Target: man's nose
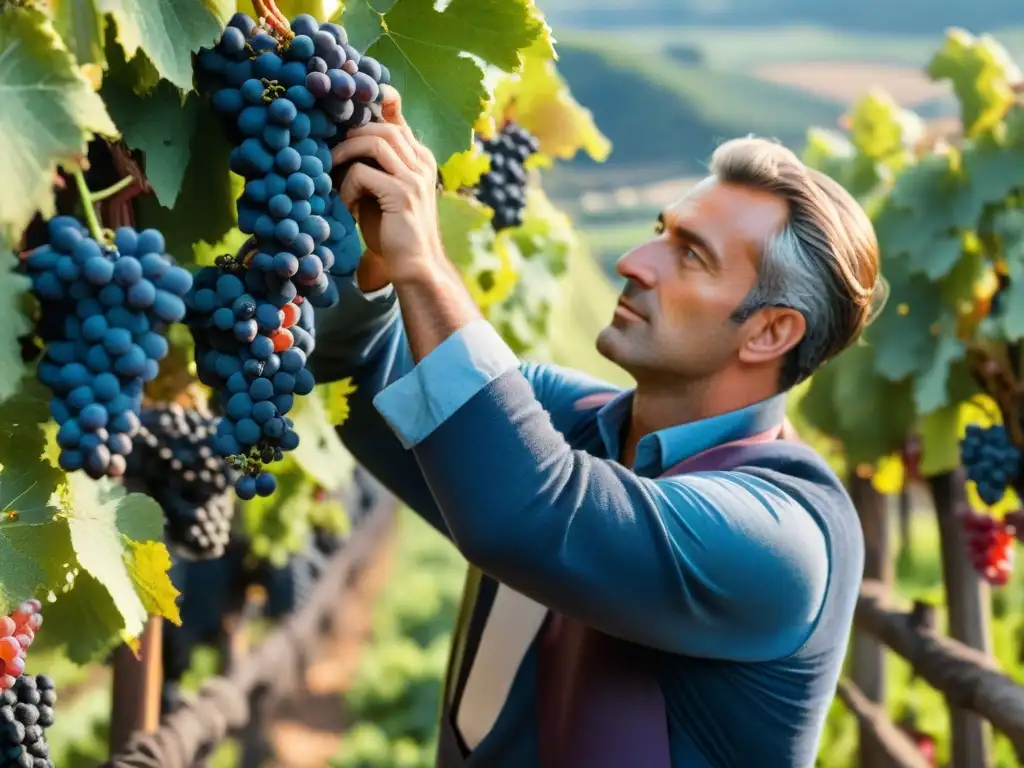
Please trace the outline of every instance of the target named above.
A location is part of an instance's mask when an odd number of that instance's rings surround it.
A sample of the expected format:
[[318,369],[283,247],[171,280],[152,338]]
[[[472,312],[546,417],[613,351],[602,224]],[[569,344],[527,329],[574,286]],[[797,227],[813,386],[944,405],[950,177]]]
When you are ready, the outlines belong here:
[[616,264],[616,270],[619,275],[635,283],[643,289],[653,288],[657,281],[657,273],[656,248],[652,248],[650,242],[633,249],[621,257]]

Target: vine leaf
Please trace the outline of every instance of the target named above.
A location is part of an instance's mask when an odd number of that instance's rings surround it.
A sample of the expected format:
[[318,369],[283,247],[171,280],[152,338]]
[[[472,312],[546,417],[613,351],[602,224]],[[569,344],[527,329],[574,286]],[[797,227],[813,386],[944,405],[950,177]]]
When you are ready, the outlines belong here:
[[51,495],[47,490],[46,483],[37,483],[31,470],[2,466],[0,470],[0,613],[7,613],[13,605],[34,596],[42,597],[47,592],[61,585],[74,559],[67,522],[55,516],[56,509],[51,503]]
[[[205,102],[197,105],[198,115],[187,166],[180,187],[189,190],[189,194],[177,196],[172,207],[165,206],[152,196],[137,197],[135,206],[136,224],[139,228],[151,227],[160,230],[165,236],[168,252],[174,255],[181,264],[191,261],[193,245],[200,242],[218,243],[234,229],[237,220],[236,205],[244,179],[229,172],[228,159],[231,147],[219,118]],[[190,95],[189,100],[200,101],[196,95]]]
[[95,0],[49,0],[48,4],[55,29],[62,38],[79,65],[92,64],[105,65],[104,45],[106,21],[104,16],[97,12]]
[[0,388],[0,404],[17,390],[25,371],[18,339],[32,330],[32,324],[22,311],[24,294],[29,290],[31,283],[27,277],[13,273],[12,269],[17,262],[17,258],[8,251],[0,251]]
[[85,154],[86,142],[95,134],[113,137],[118,133],[102,102],[73,60],[47,17],[33,8],[7,8],[0,13],[0,91],[3,97],[3,107],[0,111],[0,134],[5,138],[0,153],[0,179],[4,180],[0,198],[0,239],[12,247],[37,211],[47,218],[56,213],[52,189],[52,176],[58,163],[70,164],[75,157]]
[[917,412],[923,416],[933,412],[948,403],[948,386],[952,364],[964,359],[965,348],[962,342],[954,335],[953,322],[947,318],[939,323],[943,330],[934,335],[932,360],[929,366],[918,374],[915,381],[915,401]]
[[193,77],[191,55],[202,47],[211,46],[216,42],[235,9],[234,3],[227,0],[154,0],[140,3],[133,0],[96,0],[100,12],[111,14],[116,22],[118,41],[124,49],[128,59],[133,59],[141,49],[161,76],[183,90],[191,90]]
[[352,383],[351,376],[340,380],[317,385],[317,391],[325,410],[328,423],[333,426],[339,426],[345,422],[351,414],[350,395],[356,391],[356,387]]
[[950,79],[961,105],[961,119],[968,136],[976,136],[991,129],[1000,122],[1015,100],[1013,86],[1022,80],[1021,72],[1006,50],[990,35],[973,36],[966,30],[955,28],[948,31],[944,44],[928,65],[928,73],[935,80]]
[[[285,17],[290,20],[301,14],[309,14],[321,22],[327,19],[323,0],[276,0],[277,7]],[[252,15],[252,5],[251,0],[238,0],[237,5],[238,11]]]
[[550,39],[539,37],[523,55],[523,65],[521,73],[504,78],[495,89],[493,113],[500,124],[501,115],[511,107],[512,117],[539,140],[541,153],[550,157],[570,159],[582,148],[596,161],[603,162],[611,152],[611,143],[595,124],[592,113],[574,99],[567,85],[558,72],[550,51]]
[[921,420],[919,431],[922,449],[919,470],[922,476],[929,477],[953,470],[960,465],[959,444],[960,423],[963,407],[961,403],[953,403],[938,409],[924,416]]
[[[68,475],[68,487],[64,505],[73,546],[81,568],[91,574],[107,589],[122,619],[124,634],[132,638],[140,635],[147,617],[147,608],[138,592],[160,591],[160,584],[138,584],[128,568],[128,560],[133,542],[161,542],[163,534],[163,514],[157,502],[144,494],[126,494],[123,488],[106,480],[94,481],[78,472]],[[151,570],[135,572],[136,577],[152,575]]]
[[336,490],[354,467],[354,459],[344,447],[336,432],[320,398],[320,392],[315,392],[306,397],[298,398],[291,414],[294,429],[300,438],[299,445],[292,454],[297,465],[320,485],[329,491]]
[[174,208],[188,165],[199,112],[199,101],[192,95],[183,100],[181,92],[165,80],[161,80],[152,91],[144,95],[137,94],[129,84],[119,81],[112,66],[110,75],[105,79],[101,92],[105,102],[127,145],[144,153],[146,178],[151,185],[159,203],[166,208]]
[[147,613],[166,617],[173,623],[180,626],[181,621],[179,609],[175,601],[180,594],[173,584],[169,575],[172,564],[169,552],[162,542],[151,541],[130,541],[125,557],[129,573]]
[[382,17],[379,10],[382,4],[358,2],[343,17],[347,30],[351,25],[361,41],[373,41],[366,52],[386,65],[390,69],[392,85],[402,94],[403,115],[442,165],[452,154],[469,148],[474,124],[483,111],[489,97],[482,68],[461,53],[468,53],[504,71],[517,71],[522,63],[521,51],[540,39],[546,39],[550,48],[550,30],[531,0],[454,0],[441,12],[435,10],[433,0],[397,0]]
[[45,621],[42,631],[63,641],[65,654],[74,663],[84,665],[101,657],[111,650],[122,638],[124,624],[122,616],[110,593],[103,584],[87,572],[81,571],[74,575],[70,585],[58,593],[55,602],[44,607]]

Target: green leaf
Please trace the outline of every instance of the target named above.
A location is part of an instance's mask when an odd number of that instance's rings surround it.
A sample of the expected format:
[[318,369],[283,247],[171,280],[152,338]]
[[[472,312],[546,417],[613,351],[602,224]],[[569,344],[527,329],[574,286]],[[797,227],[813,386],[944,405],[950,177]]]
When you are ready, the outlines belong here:
[[22,311],[24,294],[32,287],[28,277],[11,272],[17,263],[17,257],[8,251],[0,251],[0,404],[17,390],[26,369],[21,356],[21,346],[18,339],[32,330],[32,324]]
[[1020,169],[1024,164],[1024,146],[998,142],[986,139],[968,143],[964,146],[962,154],[963,173],[968,180],[973,209],[980,211],[985,204],[1000,202],[1015,188],[1020,186]]
[[203,47],[213,46],[236,8],[231,0],[152,0],[148,2],[137,2],[133,0],[96,0],[100,10],[113,16],[117,26],[117,38],[130,60],[142,49],[161,75],[182,90],[191,90],[193,75],[191,55]]
[[144,153],[146,178],[152,186],[159,203],[166,208],[174,208],[188,165],[199,112],[199,99],[193,94],[183,101],[181,92],[165,80],[161,80],[151,92],[141,96],[134,91],[130,84],[120,81],[114,76],[108,76],[104,81],[101,94],[127,145]]
[[337,20],[345,27],[350,43],[359,50],[365,50],[380,37],[384,30],[383,21],[384,16],[394,4],[396,0],[354,0],[343,4],[341,16]]
[[62,584],[70,566],[75,562],[74,552],[71,546],[67,522],[57,516],[58,510],[51,502],[55,502],[45,471],[43,480],[31,469],[13,468],[7,465],[0,467],[0,613],[8,613],[12,605],[31,597],[39,597]]
[[[325,11],[323,0],[277,0],[276,5],[281,12],[289,21],[301,14],[309,14],[321,22],[327,20],[328,15]],[[245,13],[252,14],[252,7],[251,0],[238,0],[238,9]]]
[[93,481],[78,472],[68,475],[69,493],[65,508],[73,546],[81,567],[97,579],[108,591],[122,617],[125,633],[135,638],[141,633],[148,613],[137,592],[135,583],[127,565],[126,556],[130,556],[132,541],[161,541],[163,534],[163,513],[156,501],[143,494],[125,494],[124,489],[107,480]]
[[122,640],[121,634],[125,628],[124,620],[110,593],[103,584],[86,571],[77,572],[70,588],[60,593],[52,604],[45,606],[45,621],[42,631],[61,640],[65,648],[65,653],[72,662],[82,665],[95,661],[106,654]]
[[902,156],[923,134],[924,124],[916,114],[902,109],[888,93],[875,88],[862,98],[855,106],[850,116],[850,131],[853,145],[862,156],[874,160],[887,160],[896,156]]
[[[222,123],[206,102],[200,101],[197,108],[198,114],[197,125],[192,137],[189,161],[181,187],[188,190],[188,194],[178,195],[172,208],[165,207],[150,195],[135,199],[136,225],[141,228],[152,227],[161,231],[165,236],[168,252],[184,263],[189,263],[194,245],[199,242],[218,243],[236,226],[236,200],[240,191],[237,183],[240,179],[228,170],[228,156],[232,148],[226,137]],[[190,95],[188,100],[199,99],[194,95]]]
[[916,379],[914,393],[917,412],[925,415],[935,411],[949,402],[948,393],[948,385],[951,366],[964,358],[965,350],[964,345],[955,337],[955,322],[950,316],[938,324],[942,330],[934,336],[932,361],[927,369],[919,373]]
[[928,477],[954,470],[960,465],[959,444],[959,436],[960,402],[942,407],[923,417],[918,431],[921,439],[922,449],[919,471],[923,476]]
[[42,482],[47,469],[53,470],[48,479],[47,496],[54,491],[63,478],[63,473],[42,459],[47,447],[47,436],[44,430],[52,423],[49,408],[51,394],[32,374],[28,374],[19,381],[16,393],[0,404],[0,461],[9,468],[30,469],[38,482]]
[[293,427],[300,439],[299,445],[292,454],[297,464],[321,486],[329,491],[334,491],[349,477],[354,466],[354,459],[341,442],[317,392],[306,397],[297,398],[292,413]]
[[48,218],[55,212],[51,178],[59,162],[69,164],[86,151],[86,143],[95,133],[113,137],[118,134],[102,102],[73,60],[46,16],[33,8],[7,8],[0,13],[0,81],[3,85],[4,99],[0,114],[0,134],[4,139],[0,152],[0,178],[4,182],[0,194],[0,241],[12,246],[19,242],[21,233],[38,211]]
[[[875,374],[875,352],[869,344],[859,343],[848,349],[816,372],[806,393],[799,405],[799,413],[812,427],[842,443],[850,464],[875,463],[881,458],[899,450],[913,425],[914,415],[911,379],[891,383]],[[887,418],[879,419],[877,414],[885,412]]]
[[954,28],[947,31],[945,43],[928,65],[928,74],[935,80],[950,80],[961,105],[961,119],[968,136],[975,136],[996,126],[1015,101],[1014,88],[1024,77],[1006,50],[990,35],[975,37],[965,30]]
[[911,375],[927,369],[932,363],[935,340],[931,328],[943,314],[940,286],[920,279],[897,280],[890,277],[892,296],[879,316],[865,335],[875,349],[877,373],[890,381],[899,381]]
[[55,29],[64,41],[68,49],[80,65],[92,63],[101,65],[105,63],[104,43],[106,22],[104,16],[98,13],[94,0],[49,0],[48,4]]
[[[959,236],[947,236],[932,242],[925,253],[926,259],[921,270],[930,280],[934,281],[946,276],[959,261],[962,254],[962,242]],[[912,259],[916,267],[921,259]]]
[[[521,64],[520,51],[551,32],[530,0],[453,0],[442,13],[435,10],[433,0],[398,0],[381,20],[382,33],[366,52],[389,67],[392,85],[402,94],[402,107],[405,118],[442,165],[453,154],[470,147],[473,124],[483,111],[488,95],[481,68],[472,60],[459,55],[464,52],[506,71],[515,71]],[[366,20],[375,9],[364,6],[352,20],[360,37],[373,38]]]
[[500,267],[500,262],[494,252],[494,231],[491,225],[491,212],[487,207],[473,199],[461,196],[454,192],[444,192],[438,200],[438,210],[442,239],[447,257],[465,274],[471,274],[485,268],[495,269]]

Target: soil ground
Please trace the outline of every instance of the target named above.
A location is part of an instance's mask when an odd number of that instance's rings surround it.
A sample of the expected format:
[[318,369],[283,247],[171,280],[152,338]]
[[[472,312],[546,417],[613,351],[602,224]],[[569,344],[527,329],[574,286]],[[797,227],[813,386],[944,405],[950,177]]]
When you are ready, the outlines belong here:
[[275,768],[323,768],[338,751],[347,720],[343,704],[343,695],[357,670],[363,648],[371,635],[374,603],[389,576],[395,540],[395,528],[394,524],[384,537],[378,550],[346,596],[334,622],[335,631],[324,639],[315,661],[306,674],[305,689],[271,703],[269,737],[276,756],[269,763]]

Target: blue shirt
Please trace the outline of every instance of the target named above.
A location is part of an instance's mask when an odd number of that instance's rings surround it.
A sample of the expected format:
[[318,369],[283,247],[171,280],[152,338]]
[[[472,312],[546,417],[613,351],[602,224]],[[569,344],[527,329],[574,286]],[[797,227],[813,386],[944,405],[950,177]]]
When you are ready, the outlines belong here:
[[[627,423],[632,394],[560,366],[521,363],[488,323],[479,320],[454,335],[414,366],[392,289],[364,296],[353,285],[336,308],[318,314],[318,344],[310,363],[317,380],[354,376],[357,387],[351,419],[338,431],[354,455],[396,494],[453,541],[467,559],[491,579],[536,602],[659,653],[658,678],[665,695],[674,766],[811,766],[845,651],[863,561],[859,524],[841,484],[821,461],[782,453],[776,466],[658,478],[668,467],[707,448],[764,431],[784,419],[785,399],[782,395],[735,412],[649,434],[640,441],[633,468],[619,464],[620,438]],[[473,748],[483,766],[536,766],[536,735],[531,716],[535,648],[526,647],[494,726]],[[582,397],[616,391],[614,400],[597,410],[576,407]]]

